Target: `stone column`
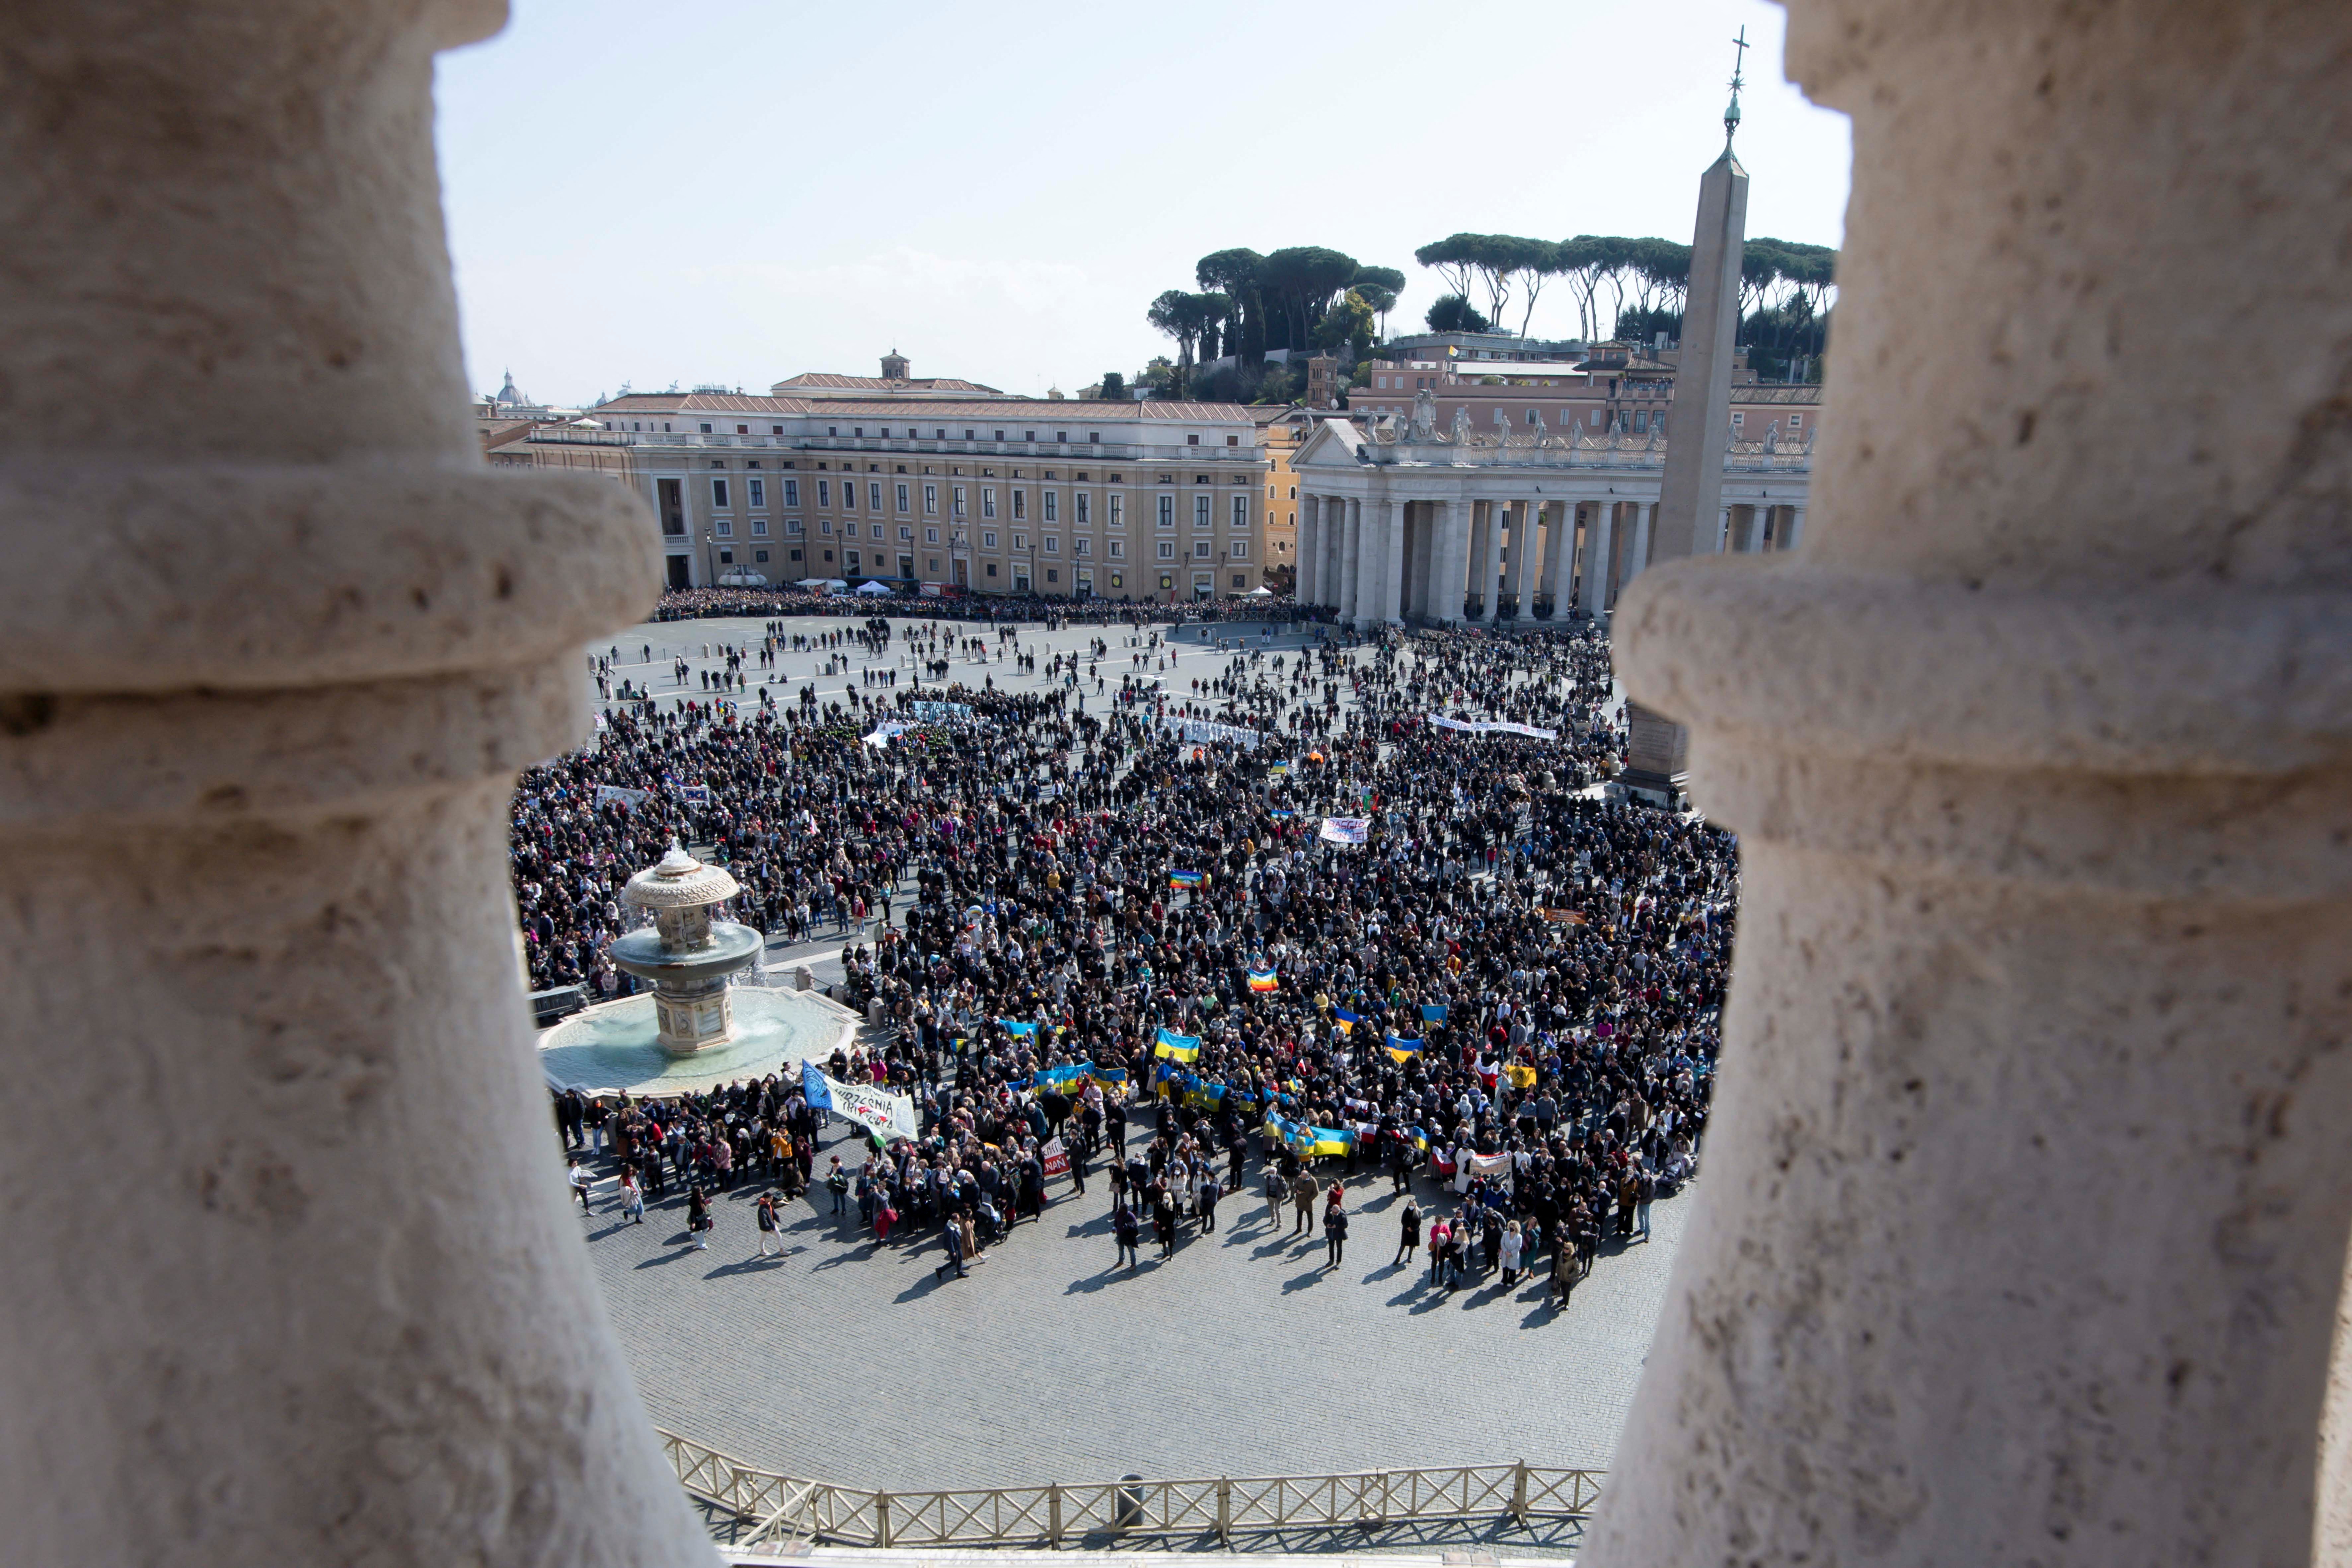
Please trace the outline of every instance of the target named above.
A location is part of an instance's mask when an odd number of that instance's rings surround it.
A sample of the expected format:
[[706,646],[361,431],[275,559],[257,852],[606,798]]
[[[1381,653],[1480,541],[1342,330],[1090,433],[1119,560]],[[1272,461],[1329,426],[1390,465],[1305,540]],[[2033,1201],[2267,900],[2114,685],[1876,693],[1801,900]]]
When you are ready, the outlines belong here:
[[1339,560],[1334,561],[1334,571],[1339,578],[1339,591],[1330,600],[1341,621],[1355,621],[1355,554],[1362,521],[1354,501],[1340,495],[1339,501]]
[[[0,585],[0,986],[9,1010],[9,1089],[28,1110],[0,1144],[0,1181],[16,1199],[0,1325],[0,1508],[23,1563],[713,1564],[717,1558],[661,1458],[568,1212],[515,956],[506,824],[516,772],[589,732],[581,647],[643,616],[656,595],[656,524],[629,491],[588,477],[491,475],[468,425],[431,139],[433,54],[496,30],[500,6],[289,0],[261,14],[225,0],[50,8],[13,17],[0,148],[10,265],[0,275],[0,509],[14,558]],[[72,545],[32,554],[68,515]]]
[[1515,601],[1515,615],[1523,620],[1530,616],[1530,595],[1536,581],[1536,564],[1531,558],[1538,552],[1540,546],[1535,521],[1536,508],[1530,498],[1521,497],[1511,508],[1510,556],[1507,590]]
[[1320,498],[1310,491],[1303,497],[1297,546],[1297,600],[1302,605],[1319,605],[1318,589],[1319,563]]
[[2342,264],[2352,130],[2352,7],[2263,1],[2058,10],[1796,0],[1787,37],[1790,75],[1853,118],[1853,187],[1841,261],[1835,409],[1815,455],[1823,517],[1795,558],[1654,567],[1626,595],[1616,647],[1630,691],[1689,725],[1692,794],[1741,840],[1745,889],[1717,1110],[1667,1302],[1584,1557],[1588,1568],[1715,1563],[2304,1563],[2352,1495],[2344,1443],[2321,1444],[2352,1196],[2352,700],[2346,397],[2352,275]]
[[1553,618],[1565,621],[1571,607],[1575,549],[1575,501],[1562,500],[1552,503],[1549,530],[1549,550],[1545,571],[1546,590],[1553,606]]
[[1402,598],[1407,546],[1403,503],[1394,500],[1384,500],[1380,503],[1382,512],[1381,534],[1381,595],[1379,616],[1383,621],[1399,621],[1403,617]]
[[1633,521],[1632,538],[1619,574],[1620,589],[1635,577],[1647,566],[1654,523],[1657,509],[1654,503],[1634,502],[1632,506]]
[[1323,558],[1320,585],[1320,604],[1336,609],[1339,606],[1344,570],[1346,531],[1346,503],[1344,498],[1328,495],[1323,498],[1323,515],[1319,543]]
[[1484,596],[1479,621],[1491,626],[1497,620],[1502,591],[1500,581],[1501,566],[1501,544],[1504,528],[1504,513],[1501,502],[1490,500],[1484,503],[1485,529],[1479,552],[1477,584]]
[[1431,592],[1432,616],[1444,626],[1459,626],[1463,620],[1469,541],[1468,502],[1449,499],[1432,502],[1434,521]]
[[1591,615],[1602,614],[1609,606],[1608,574],[1612,557],[1612,504],[1603,501],[1591,503],[1581,572],[1580,606]]
[[1413,518],[1413,565],[1411,587],[1404,595],[1404,614],[1427,621],[1437,601],[1433,595],[1440,550],[1437,546],[1437,531],[1442,514],[1429,500],[1417,500],[1406,515]]
[[1793,505],[1789,508],[1789,517],[1785,548],[1793,550],[1802,542],[1806,509],[1801,505]]

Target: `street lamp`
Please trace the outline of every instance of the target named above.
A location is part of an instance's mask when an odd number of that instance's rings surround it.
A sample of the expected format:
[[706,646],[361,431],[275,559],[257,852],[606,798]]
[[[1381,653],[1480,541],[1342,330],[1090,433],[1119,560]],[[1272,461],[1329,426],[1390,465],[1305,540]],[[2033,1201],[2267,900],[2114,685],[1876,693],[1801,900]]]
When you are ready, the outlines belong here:
[[715,548],[715,534],[707,530],[704,536],[706,547],[707,581],[714,587],[718,585],[717,579]]

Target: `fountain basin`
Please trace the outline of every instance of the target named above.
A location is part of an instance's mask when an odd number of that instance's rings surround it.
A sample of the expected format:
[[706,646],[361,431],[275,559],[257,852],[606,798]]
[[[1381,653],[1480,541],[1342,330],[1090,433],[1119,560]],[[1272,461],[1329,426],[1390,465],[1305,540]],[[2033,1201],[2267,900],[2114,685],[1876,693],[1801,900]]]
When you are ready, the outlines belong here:
[[653,995],[643,994],[593,1006],[563,1021],[540,1037],[540,1062],[550,1087],[608,1095],[625,1091],[640,1098],[698,1092],[740,1079],[797,1074],[802,1061],[827,1059],[835,1048],[849,1049],[860,1022],[858,1015],[815,992],[781,991],[745,986],[730,991],[733,1028],[728,1038],[683,1056],[663,1046]]

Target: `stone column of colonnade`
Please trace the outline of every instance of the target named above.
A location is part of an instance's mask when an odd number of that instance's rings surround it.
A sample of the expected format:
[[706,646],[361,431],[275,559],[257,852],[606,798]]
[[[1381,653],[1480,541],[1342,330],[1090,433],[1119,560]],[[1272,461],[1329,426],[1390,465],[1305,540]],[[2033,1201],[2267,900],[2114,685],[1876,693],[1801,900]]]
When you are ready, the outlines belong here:
[[1691,794],[1741,838],[1744,890],[1717,1109],[1668,1301],[1584,1556],[1590,1568],[1727,1562],[1927,1564],[2345,1562],[2352,1378],[2332,1366],[2352,1205],[2352,664],[2346,353],[2352,324],[2344,191],[2352,185],[2352,6],[2272,0],[2075,8],[1795,0],[1787,36],[1791,77],[1853,119],[1853,195],[1840,261],[1839,352],[1801,551],[1654,567],[1630,587],[1616,623],[1620,669],[1636,700],[1690,725]]
[[1475,587],[1483,599],[1478,622],[1491,626],[1497,620],[1502,592],[1500,581],[1504,514],[1501,503],[1491,500],[1479,503],[1483,513],[1483,531],[1477,547]]
[[1586,531],[1579,597],[1580,607],[1591,615],[1600,615],[1609,607],[1610,600],[1607,578],[1612,556],[1612,506],[1605,501],[1587,503]]
[[1403,593],[1408,544],[1403,501],[1384,497],[1378,504],[1382,513],[1379,536],[1381,553],[1379,618],[1384,622],[1401,621],[1403,616]]
[[1346,503],[1343,498],[1326,495],[1324,500],[1320,544],[1323,558],[1319,603],[1334,609],[1339,608],[1344,575],[1344,550],[1346,540]]
[[1543,578],[1545,592],[1553,607],[1552,616],[1555,620],[1566,620],[1570,611],[1576,543],[1576,501],[1559,500],[1549,506],[1546,529],[1548,550]]
[[1428,589],[1428,615],[1443,626],[1457,626],[1463,622],[1469,546],[1468,503],[1457,499],[1440,499],[1429,503],[1431,510],[1431,578]]
[[1433,579],[1436,569],[1436,515],[1433,503],[1423,500],[1407,503],[1409,553],[1407,564],[1404,613],[1408,618],[1428,618],[1434,602]]
[[1298,553],[1296,558],[1294,597],[1304,605],[1318,605],[1322,600],[1315,596],[1315,558],[1322,540],[1322,497],[1308,490],[1298,507]]
[[1338,502],[1340,513],[1338,546],[1339,591],[1332,602],[1341,622],[1350,622],[1354,617],[1360,579],[1360,504],[1349,498],[1340,498]]
[[1540,547],[1537,510],[1538,503],[1527,496],[1514,501],[1511,510],[1511,538],[1507,593],[1513,598],[1516,618],[1528,619],[1532,616],[1532,593],[1537,583],[1536,567]]
[[0,995],[6,996],[9,1093],[30,1108],[0,1143],[0,1184],[16,1196],[0,1328],[0,1506],[17,1561],[184,1564],[714,1564],[717,1557],[662,1458],[566,1211],[513,943],[506,813],[518,769],[588,734],[583,647],[644,615],[658,581],[653,521],[631,492],[594,479],[490,474],[469,426],[431,140],[434,52],[496,31],[502,6],[369,0],[150,0],[21,13],[0,69],[0,191],[12,218],[0,288],[0,519],[18,563],[69,513],[78,544],[0,578]]
[[1620,591],[1644,569],[1647,564],[1657,506],[1654,502],[1633,502],[1633,530],[1622,560],[1617,577]]

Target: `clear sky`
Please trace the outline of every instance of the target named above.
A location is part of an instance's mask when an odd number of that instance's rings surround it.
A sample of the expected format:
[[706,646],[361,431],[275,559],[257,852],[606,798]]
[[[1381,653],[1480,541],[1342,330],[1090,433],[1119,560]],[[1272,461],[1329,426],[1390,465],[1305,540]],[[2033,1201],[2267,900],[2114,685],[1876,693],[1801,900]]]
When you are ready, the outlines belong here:
[[[1748,234],[1832,245],[1840,241],[1850,161],[1845,118],[1810,104],[1781,78],[1782,12],[1760,0],[1376,0],[1309,10],[1244,0],[968,6],[921,0],[868,6],[720,0],[663,6],[592,0],[519,0],[503,35],[440,58],[438,143],[469,375],[476,391],[494,390],[508,367],[531,397],[572,404],[620,390],[721,383],[755,392],[803,369],[872,374],[894,344],[921,374],[961,376],[1027,395],[1081,386],[1173,348],[1143,321],[1162,289],[1194,289],[1193,261],[1217,248],[1326,245],[1409,276],[1390,330],[1416,326],[1443,287],[1411,252],[1453,232],[1692,236],[1697,175],[1717,153],[1735,31],[1750,39],[1738,151],[1752,177]],[[1537,305],[1531,331],[1573,336],[1574,310],[1558,287]]]

